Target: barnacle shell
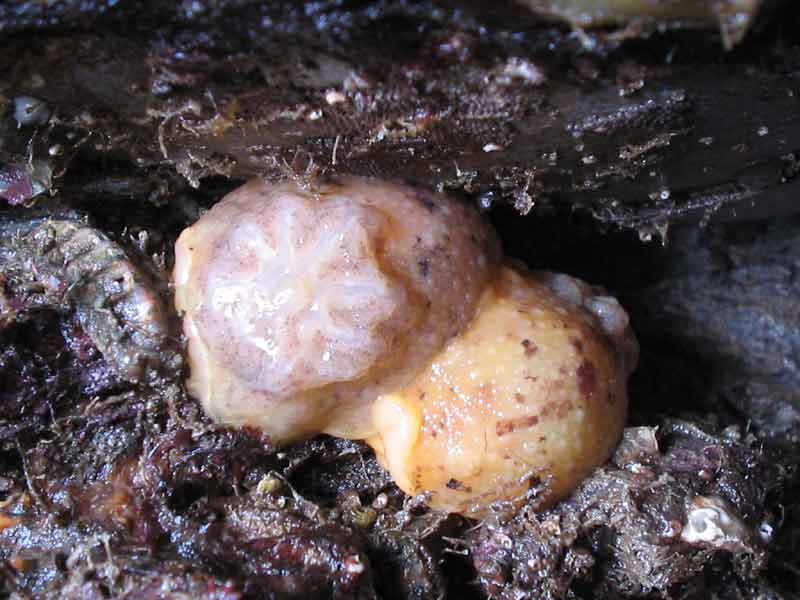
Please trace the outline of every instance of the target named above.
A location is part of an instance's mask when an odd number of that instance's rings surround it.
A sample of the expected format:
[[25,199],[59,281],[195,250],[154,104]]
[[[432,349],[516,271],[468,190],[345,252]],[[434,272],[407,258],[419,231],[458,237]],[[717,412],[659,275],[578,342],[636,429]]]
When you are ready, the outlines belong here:
[[716,1],[704,0],[517,0],[521,3],[542,14],[555,16],[565,20],[575,27],[583,28],[634,23],[674,26],[683,25],[719,25],[725,45],[729,48],[740,41],[755,18],[763,0],[720,0]]
[[164,304],[150,275],[132,260],[122,247],[75,215],[6,219],[0,228],[0,271],[14,281],[15,295],[23,305],[53,307],[61,310],[66,303],[74,309],[82,328],[91,339],[118,377],[131,382],[155,382],[162,387],[164,379],[180,371],[182,361],[172,341],[174,337],[170,329]]

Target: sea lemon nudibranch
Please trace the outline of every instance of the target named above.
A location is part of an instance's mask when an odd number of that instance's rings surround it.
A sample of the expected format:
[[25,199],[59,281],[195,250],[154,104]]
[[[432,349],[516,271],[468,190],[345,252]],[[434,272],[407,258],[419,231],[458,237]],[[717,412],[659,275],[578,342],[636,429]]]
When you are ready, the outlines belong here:
[[412,494],[428,492],[431,506],[478,516],[494,501],[521,498],[534,478],[546,483],[541,502],[562,497],[610,454],[620,436],[626,408],[626,380],[636,360],[636,346],[624,311],[613,298],[569,276],[527,272],[523,267],[503,266],[496,234],[475,212],[444,195],[372,179],[346,178],[305,189],[293,183],[272,185],[256,179],[229,194],[178,237],[174,272],[175,300],[188,342],[189,390],[200,399],[208,415],[222,424],[258,427],[279,443],[323,432],[369,442],[402,490]]
[[622,432],[627,404],[626,381],[637,359],[637,345],[628,326],[627,316],[616,300],[578,280],[564,275],[521,273],[505,266],[496,281],[484,292],[471,326],[455,337],[421,369],[414,381],[403,389],[380,397],[372,407],[378,435],[368,440],[397,483],[407,494],[429,493],[428,503],[434,508],[480,516],[492,502],[522,500],[533,482],[544,483],[535,501],[541,507],[568,494],[587,475],[610,456]]
[[258,427],[279,443],[324,432],[358,440],[375,434],[369,408],[377,396],[405,385],[424,362],[471,322],[478,300],[497,269],[500,248],[494,232],[479,216],[450,197],[371,179],[347,178],[306,190],[293,183],[272,185],[256,179],[233,191],[179,236],[175,250],[174,284],[176,308],[182,313],[191,375],[187,385],[213,419],[229,425]]

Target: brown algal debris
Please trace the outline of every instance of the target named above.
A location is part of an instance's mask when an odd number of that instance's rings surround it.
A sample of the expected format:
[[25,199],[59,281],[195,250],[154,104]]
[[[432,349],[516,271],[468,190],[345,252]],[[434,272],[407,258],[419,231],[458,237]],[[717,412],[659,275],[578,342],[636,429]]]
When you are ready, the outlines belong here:
[[528,339],[523,339],[522,344],[524,351],[526,357],[530,357],[534,355],[539,350],[536,344],[532,342]]
[[0,532],[8,528],[13,527],[19,524],[20,520],[9,516],[5,514],[0,513]]
[[462,482],[454,478],[450,478],[446,484],[446,487],[453,490],[469,493],[472,491],[471,487],[466,485]]
[[18,555],[14,555],[7,560],[8,564],[15,570],[18,572],[24,572],[29,570],[33,566],[33,562],[23,557]]

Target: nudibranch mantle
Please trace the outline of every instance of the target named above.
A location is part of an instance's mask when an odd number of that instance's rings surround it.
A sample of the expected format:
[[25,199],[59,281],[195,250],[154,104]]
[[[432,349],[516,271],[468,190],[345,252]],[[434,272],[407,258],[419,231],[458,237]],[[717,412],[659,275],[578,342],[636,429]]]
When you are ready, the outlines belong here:
[[449,196],[373,179],[350,177],[305,188],[291,182],[272,185],[256,179],[232,192],[181,234],[177,242],[174,276],[176,308],[182,313],[191,373],[187,386],[214,420],[225,424],[260,428],[278,443],[322,433],[368,441],[401,489],[411,494],[426,493],[433,508],[480,516],[494,501],[522,501],[533,480],[544,484],[537,500],[541,506],[567,494],[596,466],[608,458],[621,435],[627,403],[626,381],[637,360],[637,347],[624,310],[605,292],[566,275],[533,273],[502,259],[496,234],[477,214]]
[[360,439],[375,434],[368,409],[376,396],[408,381],[415,369],[470,322],[480,296],[496,270],[500,247],[494,232],[465,206],[410,187],[352,178],[306,190],[290,182],[273,186],[256,179],[232,192],[181,235],[176,245],[174,277],[176,306],[184,315],[184,329],[189,341],[190,388],[213,418],[227,424],[257,426],[279,442],[323,432]]
[[[402,489],[411,495],[432,491],[431,505],[466,514],[480,513],[494,500],[522,501],[533,485],[542,484],[537,503],[543,505],[565,495],[611,454],[621,434],[627,406],[626,379],[636,360],[637,349],[627,327],[627,317],[601,323],[596,312],[609,313],[608,306],[617,302],[576,279],[549,273],[523,273],[504,267],[496,280],[483,295],[471,327],[450,341],[404,390],[380,397],[372,410],[381,435],[369,441]],[[595,305],[600,297],[602,308],[584,309],[581,304]]]

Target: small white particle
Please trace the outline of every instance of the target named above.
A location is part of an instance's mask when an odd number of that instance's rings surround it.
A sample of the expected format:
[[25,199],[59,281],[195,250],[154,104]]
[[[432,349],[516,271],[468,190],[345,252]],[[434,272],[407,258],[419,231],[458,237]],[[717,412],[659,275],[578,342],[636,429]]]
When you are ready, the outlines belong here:
[[347,96],[343,93],[339,91],[335,90],[328,90],[325,94],[325,100],[329,105],[333,105],[347,101]]
[[517,57],[513,57],[508,60],[503,69],[503,74],[508,78],[515,79],[519,79],[531,84],[536,85],[542,83],[546,78],[544,72],[535,64],[529,61]]
[[347,558],[345,562],[347,572],[351,574],[359,574],[363,573],[365,569],[364,565],[357,556]]
[[760,526],[758,531],[761,538],[765,543],[769,543],[772,539],[774,533],[774,529],[772,525],[764,521]]

